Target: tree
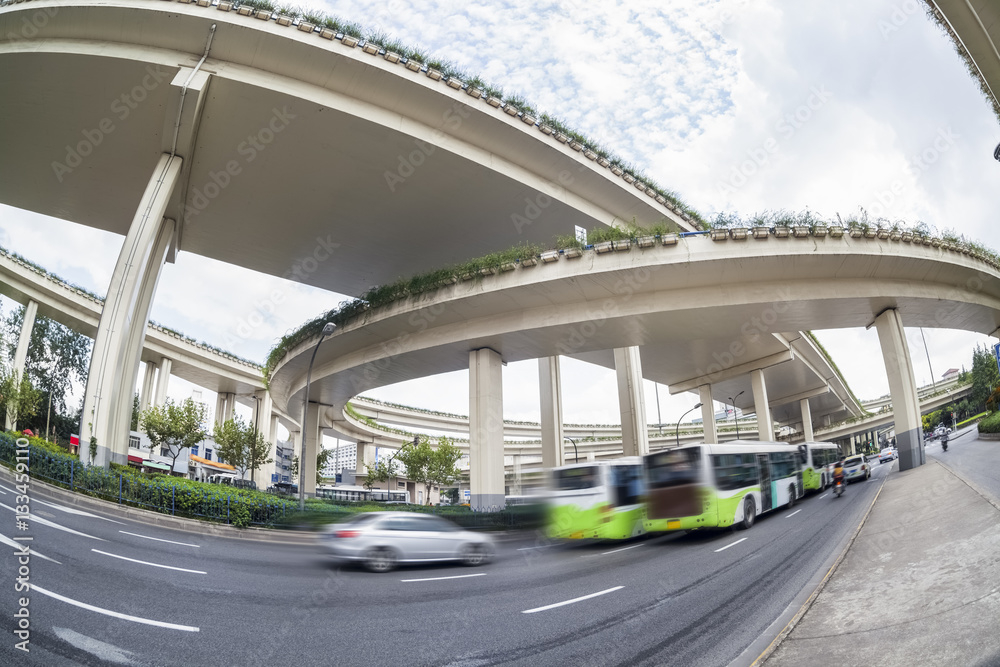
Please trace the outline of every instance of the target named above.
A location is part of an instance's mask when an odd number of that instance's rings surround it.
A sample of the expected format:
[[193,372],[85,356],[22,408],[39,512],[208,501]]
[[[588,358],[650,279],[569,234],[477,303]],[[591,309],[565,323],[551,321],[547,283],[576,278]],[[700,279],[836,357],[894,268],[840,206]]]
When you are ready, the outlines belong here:
[[427,502],[430,503],[430,493],[432,486],[442,486],[450,484],[457,480],[461,474],[455,465],[461,456],[461,451],[447,438],[440,438],[437,448],[431,448],[428,436],[420,436],[418,444],[400,449],[396,456],[406,468],[408,480],[425,484]]
[[138,393],[135,393],[133,399],[132,413],[131,417],[130,428],[131,431],[138,431],[139,427],[140,401]]
[[0,410],[0,415],[6,414],[15,430],[22,419],[36,414],[41,400],[41,393],[32,384],[27,373],[22,374],[0,367]]
[[317,485],[322,483],[322,471],[327,465],[332,454],[332,450],[326,449],[321,446],[317,454],[316,473],[316,483]]
[[[72,394],[74,383],[80,384],[85,382],[88,373],[92,340],[47,317],[39,316],[34,323],[29,340],[24,371],[34,386],[50,395],[55,413],[66,414],[68,397]],[[24,317],[24,307],[12,311],[4,323],[8,359],[13,360]]]
[[244,478],[248,469],[252,474],[263,465],[274,461],[269,456],[271,445],[249,424],[244,424],[239,415],[220,424],[216,424],[214,428],[214,438],[218,446],[218,454],[220,459],[234,466]]
[[205,406],[188,398],[178,405],[169,399],[162,406],[152,406],[140,415],[140,425],[149,438],[152,449],[157,448],[165,449],[172,458],[171,470],[173,470],[177,458],[183,450],[199,443],[209,435],[205,427],[206,411]]
[[972,406],[977,412],[985,409],[986,403],[996,387],[1000,384],[1000,374],[998,370],[996,360],[991,351],[977,345],[974,351],[971,375],[972,375],[972,388],[969,399]]
[[398,452],[394,454],[380,459],[367,466],[366,479],[364,483],[365,488],[371,491],[374,487],[376,483],[386,483],[398,476],[399,471],[398,468],[399,462],[396,460]]

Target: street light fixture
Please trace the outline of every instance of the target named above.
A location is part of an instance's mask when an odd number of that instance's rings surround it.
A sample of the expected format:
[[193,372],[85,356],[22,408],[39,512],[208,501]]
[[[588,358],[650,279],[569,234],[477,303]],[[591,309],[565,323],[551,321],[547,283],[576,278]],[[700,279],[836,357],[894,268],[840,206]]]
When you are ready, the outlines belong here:
[[574,448],[575,455],[574,456],[574,463],[578,463],[578,452],[577,445],[574,439],[564,435],[564,439],[569,441],[573,444]]
[[702,407],[703,403],[700,402],[683,414],[682,417],[678,420],[677,425],[675,431],[675,438],[677,446],[679,447],[679,425],[685,416],[695,409]]
[[736,425],[737,439],[740,438],[738,422],[738,417],[736,409],[735,400],[739,398],[746,390],[742,390],[734,397],[729,397],[730,402],[733,407],[734,417],[734,421]]
[[299,463],[299,510],[304,512],[304,485],[306,461],[307,415],[311,377],[311,372],[315,357],[319,347],[325,337],[333,333],[336,326],[333,322],[327,322],[323,327],[320,337],[313,351],[307,371],[307,378],[304,395],[302,420],[301,423],[301,441]]

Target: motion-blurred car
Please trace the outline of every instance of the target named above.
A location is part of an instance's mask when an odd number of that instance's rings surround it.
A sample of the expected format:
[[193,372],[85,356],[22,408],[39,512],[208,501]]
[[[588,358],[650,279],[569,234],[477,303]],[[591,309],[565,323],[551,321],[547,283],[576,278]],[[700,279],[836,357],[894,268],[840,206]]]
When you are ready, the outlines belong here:
[[848,482],[860,480],[863,481],[870,478],[871,472],[870,467],[864,455],[857,455],[846,458],[843,465],[845,480]]
[[359,562],[373,572],[387,572],[395,568],[397,564],[448,561],[458,561],[466,565],[475,566],[488,562],[494,554],[493,541],[489,536],[466,530],[441,517],[411,512],[371,512],[359,514],[345,522],[328,526],[320,535],[320,542],[325,551],[338,560]]
[[879,460],[880,464],[887,461],[891,461],[897,458],[896,450],[890,447],[882,449],[879,455]]

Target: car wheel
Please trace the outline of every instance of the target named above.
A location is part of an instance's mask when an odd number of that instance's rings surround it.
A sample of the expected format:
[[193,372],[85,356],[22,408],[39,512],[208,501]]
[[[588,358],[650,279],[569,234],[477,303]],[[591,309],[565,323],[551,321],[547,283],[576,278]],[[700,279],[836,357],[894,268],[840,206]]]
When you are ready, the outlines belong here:
[[488,551],[483,545],[473,544],[469,544],[462,548],[460,557],[463,564],[467,566],[477,566],[486,563],[489,559],[489,555]]
[[388,572],[395,568],[397,561],[396,554],[390,549],[386,547],[373,548],[368,552],[365,558],[364,564],[370,571],[380,573]]
[[787,506],[789,509],[793,508],[796,502],[796,487],[793,485],[789,485],[789,500]]
[[744,516],[742,521],[739,525],[742,529],[747,530],[751,528],[755,521],[755,502],[752,496],[748,495],[744,501]]

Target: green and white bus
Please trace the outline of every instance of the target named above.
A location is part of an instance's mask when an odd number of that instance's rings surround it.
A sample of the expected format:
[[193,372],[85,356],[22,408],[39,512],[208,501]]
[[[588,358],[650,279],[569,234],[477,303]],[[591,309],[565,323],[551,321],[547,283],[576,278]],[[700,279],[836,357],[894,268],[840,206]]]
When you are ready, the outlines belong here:
[[645,509],[642,500],[644,491],[642,457],[626,457],[617,459],[574,464],[551,469],[548,495],[547,535],[555,539],[625,539],[642,534]]
[[841,457],[838,445],[826,442],[805,442],[806,456],[803,472],[803,487],[805,492],[814,491],[822,491],[832,483],[834,465]]
[[797,447],[783,443],[745,442],[741,444],[705,444],[685,446],[647,455],[644,460],[647,488],[647,517],[644,523],[646,530],[652,532],[738,526],[750,528],[758,516],[783,505],[792,506],[803,494],[802,474],[803,456]]

